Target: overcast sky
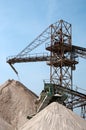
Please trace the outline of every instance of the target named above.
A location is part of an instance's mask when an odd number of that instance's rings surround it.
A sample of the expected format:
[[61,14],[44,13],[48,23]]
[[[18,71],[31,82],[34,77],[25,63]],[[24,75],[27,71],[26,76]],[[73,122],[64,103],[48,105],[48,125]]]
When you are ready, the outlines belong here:
[[[45,29],[51,24],[59,20],[60,19],[62,19],[72,24],[72,41],[74,45],[76,45],[81,46],[86,48],[86,0],[0,0],[0,43],[1,47],[0,54],[0,84],[3,84],[6,80],[11,79],[19,80],[20,81],[30,89],[34,91],[35,93],[39,94],[41,90],[42,88],[43,90],[43,80],[49,78],[49,67],[45,64],[47,63],[27,63],[15,64],[15,66],[19,73],[19,77],[16,76],[16,75],[11,68],[6,62],[6,57],[13,55],[16,55],[22,50],[31,42]],[[77,65],[76,72],[74,72],[74,82],[73,84],[86,89],[86,60],[84,59],[79,59],[79,64]]]

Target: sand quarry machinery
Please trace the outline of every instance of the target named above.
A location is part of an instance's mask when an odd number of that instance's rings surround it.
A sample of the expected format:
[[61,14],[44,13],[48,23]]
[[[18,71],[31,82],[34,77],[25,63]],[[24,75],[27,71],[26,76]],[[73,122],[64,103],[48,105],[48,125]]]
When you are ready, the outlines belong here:
[[[11,56],[7,58],[7,63],[9,63],[9,64],[15,72],[17,75],[18,73],[13,64],[17,63],[28,62],[39,62],[46,61],[47,65],[49,65],[50,69],[50,78],[48,82],[46,80],[44,83],[44,90],[42,90],[42,91],[39,98],[36,102],[37,106],[37,112],[38,112],[44,108],[49,104],[54,101],[58,101],[60,103],[64,105],[68,108],[72,110],[77,107],[81,108],[81,116],[84,118],[86,118],[86,95],[83,93],[73,90],[73,71],[77,70],[76,69],[76,65],[79,63],[78,58],[81,57],[85,59],[86,59],[86,48],[85,48],[78,46],[72,45],[72,25],[69,23],[63,20],[60,20],[53,24],[52,24],[47,28],[35,39],[23,50],[17,55],[15,56]],[[47,53],[30,55],[32,51],[42,45],[45,44],[45,49],[47,52]]]

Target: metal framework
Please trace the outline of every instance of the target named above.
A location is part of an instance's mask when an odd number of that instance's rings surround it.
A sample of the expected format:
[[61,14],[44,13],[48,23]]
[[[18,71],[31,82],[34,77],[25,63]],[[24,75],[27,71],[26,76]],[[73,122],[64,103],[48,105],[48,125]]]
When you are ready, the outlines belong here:
[[[81,108],[82,117],[86,118],[85,117],[86,111],[86,98],[85,98],[78,96],[77,96],[72,93],[73,89],[73,83],[72,79],[73,75],[72,74],[75,69],[76,65],[77,63],[78,65],[78,57],[81,57],[86,59],[86,48],[81,47],[72,45],[72,26],[68,22],[61,20],[59,20],[59,21],[53,24],[52,24],[46,29],[32,42],[22,51],[17,55],[16,56],[8,57],[7,60],[7,64],[8,62],[17,75],[18,73],[14,67],[13,64],[17,63],[26,62],[32,62],[47,61],[47,63],[50,67],[50,83],[60,86],[59,89],[62,88],[69,89],[70,93],[69,97],[70,101],[68,100],[66,103],[68,107],[68,104],[70,108],[73,109],[77,107],[81,107],[82,109]],[[46,46],[45,50],[46,49],[48,53],[46,55],[45,53],[43,54],[30,55],[30,52],[42,44],[44,43]],[[84,102],[84,104],[81,103]]]
[[51,41],[50,45],[46,48],[51,54],[50,53],[51,57],[50,60],[48,64],[49,64],[51,69],[50,70],[50,82],[52,82],[58,85],[63,86],[69,88],[73,89],[72,88],[72,71],[73,65],[74,67],[77,62],[76,63],[75,59],[72,59],[72,51],[71,36],[72,38],[71,33],[71,24],[68,23],[62,20],[60,20],[60,23],[59,21],[58,26],[52,26],[51,31]]

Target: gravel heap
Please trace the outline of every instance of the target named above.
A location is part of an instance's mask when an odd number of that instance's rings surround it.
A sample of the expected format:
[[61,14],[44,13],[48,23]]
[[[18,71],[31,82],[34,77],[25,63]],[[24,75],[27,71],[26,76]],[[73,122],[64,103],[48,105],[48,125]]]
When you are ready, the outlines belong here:
[[0,119],[0,130],[14,130],[12,126],[4,120],[1,118]]
[[86,130],[86,121],[74,113],[70,110],[68,109],[64,106],[55,102],[54,102],[41,111],[35,116],[20,128],[20,130]]
[[34,100],[38,99],[37,98],[37,95],[35,94],[24,86],[24,85],[17,81],[13,80],[9,80],[4,83],[4,84],[0,86],[0,130],[12,130],[13,127],[14,130],[18,130],[28,119],[27,120],[27,116],[32,114],[35,113],[36,109],[35,110],[35,105]]
[[0,86],[0,130],[86,130],[86,121],[84,120],[80,117],[64,106],[58,103],[54,102],[49,105],[44,109],[38,113],[32,118],[31,119],[27,119],[27,116],[33,115],[36,111],[36,107],[35,102],[37,98],[38,98],[36,94],[35,94],[30,90],[26,88],[23,84],[18,81],[13,80],[9,80],[4,83],[4,84]]

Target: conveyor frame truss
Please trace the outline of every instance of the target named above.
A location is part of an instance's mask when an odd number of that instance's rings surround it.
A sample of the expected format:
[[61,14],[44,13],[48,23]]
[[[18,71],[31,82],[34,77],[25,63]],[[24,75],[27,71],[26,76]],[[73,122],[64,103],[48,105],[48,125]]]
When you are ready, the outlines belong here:
[[[61,20],[60,20],[53,24],[52,24],[47,28],[35,39],[23,50],[17,55],[16,56],[8,57],[7,60],[7,64],[8,62],[17,75],[18,73],[14,67],[13,64],[17,63],[28,62],[35,62],[46,61],[47,63],[50,67],[50,83],[57,84],[55,85],[63,86],[63,87],[68,89],[73,90],[73,83],[72,78],[73,80],[73,74],[72,76],[73,70],[77,69],[76,68],[76,64],[78,64],[78,57],[81,57],[86,59],[86,48],[81,47],[73,45],[72,44],[72,26],[68,22]],[[43,44],[43,43],[46,45],[45,49],[48,53],[47,54],[43,53],[43,54],[30,55],[31,50],[32,51],[39,46]],[[82,115],[85,114],[86,111],[86,107],[83,106],[86,106],[82,104]],[[73,100],[73,96],[71,92],[70,101],[71,103]],[[76,99],[78,100],[79,103],[80,101],[80,99]],[[71,108],[72,110],[73,106],[73,104]],[[85,111],[84,109],[85,107]]]

